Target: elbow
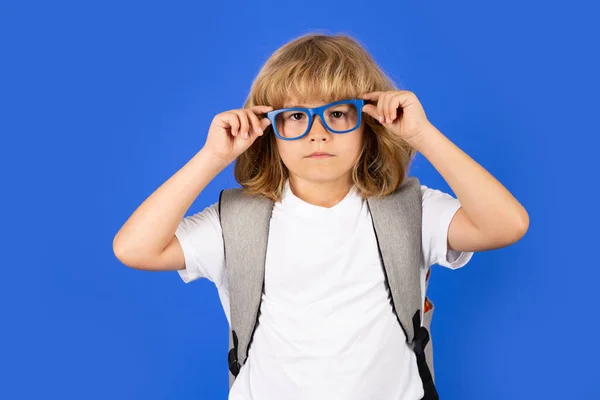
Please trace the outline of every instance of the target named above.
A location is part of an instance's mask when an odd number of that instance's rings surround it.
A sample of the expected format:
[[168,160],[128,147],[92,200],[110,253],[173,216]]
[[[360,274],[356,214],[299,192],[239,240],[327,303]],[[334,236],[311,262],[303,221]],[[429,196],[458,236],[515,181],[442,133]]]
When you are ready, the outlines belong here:
[[125,242],[116,238],[113,241],[113,253],[118,260],[127,267],[137,270],[144,271],[156,271],[163,270],[182,269],[181,264],[184,264],[184,261],[176,260],[176,267],[172,267],[173,261],[167,258],[163,257],[163,252],[155,252],[150,250],[146,247],[140,247],[139,243]]
[[529,228],[529,222],[530,224],[529,216],[526,210],[522,208],[517,217],[507,230],[511,234],[507,235],[510,236],[509,243],[507,244],[512,244],[517,242],[523,238],[527,232]]
[[128,250],[127,246],[122,243],[122,241],[118,240],[118,234],[114,239],[112,244],[112,248],[114,256],[123,264],[128,267],[133,268],[137,268],[135,260],[131,257],[132,251]]
[[483,247],[487,250],[504,248],[514,244],[523,238],[529,229],[529,218],[527,212],[525,212],[519,214],[516,218],[505,218],[501,221],[497,221],[495,228],[491,229],[486,232],[481,232],[482,237],[487,238],[482,241],[487,244]]
[[529,225],[530,221],[528,213],[525,208],[522,208],[520,215],[520,217],[518,220],[517,226],[517,230],[519,235],[519,239],[523,237],[527,232],[529,228]]
[[129,266],[127,262],[126,261],[127,256],[126,255],[127,253],[124,248],[122,244],[116,240],[116,236],[114,241],[113,239],[112,247],[113,253],[116,258],[122,263],[128,266]]

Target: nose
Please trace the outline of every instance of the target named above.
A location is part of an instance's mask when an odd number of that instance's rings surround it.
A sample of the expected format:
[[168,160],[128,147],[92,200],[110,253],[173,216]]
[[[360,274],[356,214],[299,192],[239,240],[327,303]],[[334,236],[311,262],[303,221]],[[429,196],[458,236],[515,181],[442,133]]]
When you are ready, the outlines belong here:
[[330,137],[331,134],[324,125],[318,115],[315,115],[312,122],[312,125],[308,134],[309,141],[327,141]]

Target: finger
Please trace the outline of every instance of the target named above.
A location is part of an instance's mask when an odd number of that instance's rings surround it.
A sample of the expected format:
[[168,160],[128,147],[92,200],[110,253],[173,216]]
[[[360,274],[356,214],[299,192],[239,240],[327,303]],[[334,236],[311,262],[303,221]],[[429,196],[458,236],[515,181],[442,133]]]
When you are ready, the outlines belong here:
[[387,117],[385,108],[387,95],[387,92],[381,95],[378,100],[377,106],[378,110],[378,118],[381,124],[387,123],[386,121],[386,117]]
[[379,99],[380,95],[384,93],[385,92],[378,91],[374,91],[376,92],[371,92],[363,94],[361,97],[362,99],[367,100],[371,100],[375,101]]
[[243,110],[237,110],[234,112],[238,115],[240,122],[240,133],[242,134],[242,138],[245,139],[248,137],[249,131],[249,124],[248,117],[245,111]]
[[396,99],[396,93],[392,92],[391,91],[387,98],[387,101],[385,107],[386,107],[385,111],[387,116],[387,122],[388,124],[393,122],[395,118],[395,110],[397,109],[397,105],[398,103]]
[[221,122],[223,122],[225,126],[224,127],[225,129],[229,128],[231,133],[233,137],[237,136],[238,131],[240,126],[239,118],[238,117],[235,113],[231,112],[226,112],[228,113],[223,113],[221,117]]
[[269,106],[258,105],[256,106],[251,107],[248,109],[252,111],[256,114],[264,114],[268,112],[273,110],[273,107]]
[[263,118],[260,120],[261,128],[264,134],[264,131],[271,123],[270,119],[268,118]]
[[246,110],[246,112],[249,119],[250,126],[252,127],[252,131],[257,135],[262,135],[262,130],[260,122],[256,114],[250,109]]
[[397,94],[395,95],[390,96],[388,103],[388,108],[387,112],[389,116],[389,123],[393,123],[396,118],[397,114],[397,110],[399,106],[400,102]]
[[393,111],[395,106],[394,103],[395,98],[395,94],[394,92],[391,92],[387,93],[386,98],[384,105],[384,112],[386,116],[386,123],[390,124],[391,123],[393,122]]
[[398,96],[399,95],[394,95],[390,100],[389,107],[390,105],[389,113],[391,122],[395,121],[397,117],[397,112],[400,102]]
[[378,116],[379,118],[377,107],[374,105],[369,104],[365,104],[363,107],[362,111],[366,113],[375,119],[378,120]]
[[[380,106],[381,104],[381,99],[382,95],[386,92],[378,91],[374,91],[376,92],[371,92],[363,94],[361,98],[365,100],[376,102],[376,109],[377,107],[376,115],[369,114],[379,121],[381,123],[385,122],[384,121],[382,117],[382,114]],[[372,110],[369,106],[368,110]]]
[[258,115],[263,115],[275,109],[272,106],[258,105],[249,108],[253,113],[257,115],[258,123],[259,121],[257,128],[255,125],[255,132],[257,129],[261,136],[264,132],[264,131],[271,123],[268,117],[258,119]]
[[[407,95],[407,94],[402,92],[394,95],[391,103],[391,107],[390,114],[393,122],[397,117],[402,104],[403,104],[405,99],[406,99]],[[402,110],[400,110],[401,114]]]

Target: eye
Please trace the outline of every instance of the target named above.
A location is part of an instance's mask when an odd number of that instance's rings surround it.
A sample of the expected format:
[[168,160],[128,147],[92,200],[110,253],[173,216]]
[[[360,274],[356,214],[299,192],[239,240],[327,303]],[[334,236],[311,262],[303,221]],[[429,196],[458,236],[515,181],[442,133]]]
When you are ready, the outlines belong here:
[[337,119],[341,118],[347,114],[341,111],[332,111],[330,115]]
[[[289,116],[289,119],[291,119],[295,121],[301,120],[304,115],[303,113],[294,113]],[[294,118],[297,116],[299,116],[298,118]]]

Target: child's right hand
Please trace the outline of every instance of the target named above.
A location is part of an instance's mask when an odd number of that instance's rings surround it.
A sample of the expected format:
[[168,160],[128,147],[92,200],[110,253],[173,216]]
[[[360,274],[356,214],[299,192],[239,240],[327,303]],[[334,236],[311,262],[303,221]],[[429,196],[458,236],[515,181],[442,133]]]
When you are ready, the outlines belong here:
[[209,129],[206,142],[203,149],[212,155],[217,157],[228,165],[232,162],[252,145],[258,136],[262,136],[265,130],[270,124],[270,120],[265,117],[259,119],[258,116],[274,109],[269,106],[255,106],[250,108],[236,109],[223,112],[218,114],[214,117]]

